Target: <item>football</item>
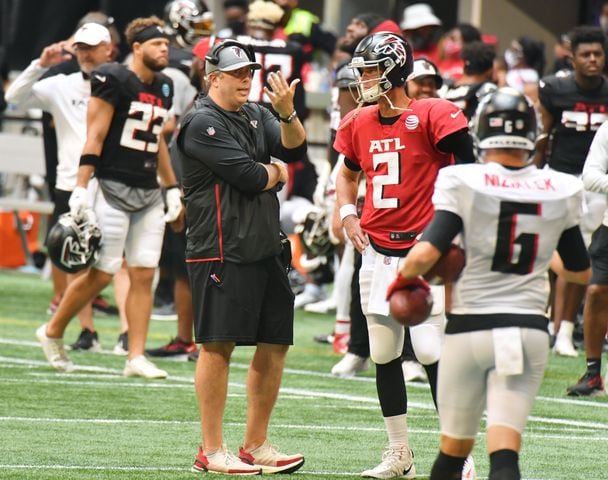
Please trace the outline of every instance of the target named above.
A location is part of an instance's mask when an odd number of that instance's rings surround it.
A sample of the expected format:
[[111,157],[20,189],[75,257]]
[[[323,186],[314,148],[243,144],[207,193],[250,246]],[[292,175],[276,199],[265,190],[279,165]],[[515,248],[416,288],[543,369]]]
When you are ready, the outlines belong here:
[[465,252],[459,245],[452,244],[446,252],[444,253],[427,273],[423,275],[424,279],[433,284],[442,284],[455,282],[459,278],[466,263]]
[[413,285],[396,291],[391,295],[389,302],[391,316],[398,322],[409,327],[417,325],[426,320],[430,315],[433,303],[432,294],[426,289],[420,286]]

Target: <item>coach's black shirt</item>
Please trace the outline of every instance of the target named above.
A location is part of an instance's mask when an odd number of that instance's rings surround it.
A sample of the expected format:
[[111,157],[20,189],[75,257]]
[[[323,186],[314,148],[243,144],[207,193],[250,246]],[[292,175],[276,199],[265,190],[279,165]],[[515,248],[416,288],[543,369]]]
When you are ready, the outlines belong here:
[[269,179],[266,169],[260,164],[270,164],[270,156],[289,162],[301,160],[306,152],[306,143],[296,149],[287,149],[282,146],[279,123],[268,109],[256,104],[248,103],[242,106],[239,112],[224,111],[207,96],[197,100],[193,109],[183,117],[177,143],[176,151],[182,166],[182,182],[184,190],[188,228],[186,255],[187,261],[228,261],[238,263],[249,263],[280,254],[281,248],[279,230],[279,205],[275,190],[263,191]]

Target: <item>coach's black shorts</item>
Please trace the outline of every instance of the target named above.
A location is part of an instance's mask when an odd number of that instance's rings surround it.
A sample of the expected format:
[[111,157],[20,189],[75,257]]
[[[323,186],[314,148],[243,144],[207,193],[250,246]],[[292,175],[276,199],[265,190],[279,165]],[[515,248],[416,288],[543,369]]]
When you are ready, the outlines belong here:
[[593,233],[591,243],[589,247],[589,252],[592,268],[592,273],[591,284],[595,284],[608,285],[608,227],[602,225]]
[[280,344],[289,345],[293,344],[294,295],[291,290],[285,269],[278,256],[250,264],[237,264],[229,262],[193,262],[187,264],[190,278],[193,300],[195,336],[196,343],[212,342],[217,341],[234,342],[238,345],[254,345],[258,343]]
[[188,274],[185,260],[186,238],[185,228],[182,232],[174,232],[168,224],[165,229],[161,254],[159,265],[161,268],[165,268],[177,278],[188,278]]
[[67,191],[58,189],[54,189],[54,196],[55,197],[54,204],[54,208],[52,213],[50,222],[48,223],[47,236],[51,228],[57,223],[59,216],[70,211],[69,203],[69,199],[72,193],[71,191]]

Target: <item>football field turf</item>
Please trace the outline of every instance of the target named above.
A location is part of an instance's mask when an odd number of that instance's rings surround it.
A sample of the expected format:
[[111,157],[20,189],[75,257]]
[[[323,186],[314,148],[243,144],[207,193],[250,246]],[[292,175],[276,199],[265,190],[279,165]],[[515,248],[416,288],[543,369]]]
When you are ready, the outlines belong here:
[[[118,317],[95,317],[104,353],[70,353],[78,369],[72,374],[58,374],[46,362],[35,337],[35,329],[47,319],[45,311],[52,293],[51,284],[34,276],[0,270],[0,479],[188,479],[203,475],[189,472],[200,441],[197,403],[194,394],[192,361],[158,360],[157,365],[170,373],[168,380],[147,380],[122,377],[124,358],[111,354],[119,332]],[[373,369],[354,379],[337,379],[328,373],[338,359],[329,346],[315,343],[312,335],[329,332],[334,324],[331,316],[296,312],[295,343],[288,356],[281,392],[273,415],[270,432],[271,441],[287,453],[303,452],[307,462],[294,477],[303,480],[360,478],[358,473],[379,463],[386,439],[375,390]],[[525,479],[608,479],[608,396],[577,400],[564,395],[565,390],[584,370],[584,354],[577,359],[552,357],[525,435],[520,465]],[[427,479],[438,448],[438,421],[427,384],[408,384],[410,444],[414,451],[418,479]],[[225,422],[225,442],[236,452],[244,431],[245,379],[252,348],[237,348],[233,357]],[[160,346],[175,334],[175,322],[151,322],[148,347]],[[487,478],[489,468],[482,434],[473,452],[479,479]],[[67,343],[75,340],[80,329],[75,319],[66,333]]]

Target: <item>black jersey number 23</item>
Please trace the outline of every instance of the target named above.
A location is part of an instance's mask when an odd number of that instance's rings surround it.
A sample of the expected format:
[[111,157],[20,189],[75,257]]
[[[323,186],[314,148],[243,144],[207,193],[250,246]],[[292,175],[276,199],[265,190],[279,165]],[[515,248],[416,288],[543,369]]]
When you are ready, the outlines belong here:
[[137,101],[132,101],[129,108],[129,113],[124,125],[120,141],[120,145],[135,150],[153,153],[157,152],[159,147],[158,143],[163,124],[169,112],[164,108]]

